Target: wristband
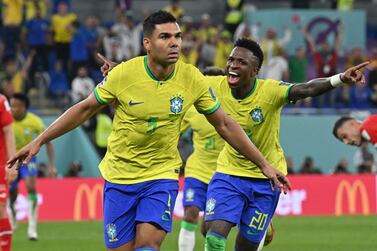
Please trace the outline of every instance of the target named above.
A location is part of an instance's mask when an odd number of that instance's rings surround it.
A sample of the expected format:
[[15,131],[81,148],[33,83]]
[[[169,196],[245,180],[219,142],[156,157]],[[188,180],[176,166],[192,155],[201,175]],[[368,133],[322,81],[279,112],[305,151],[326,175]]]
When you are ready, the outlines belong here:
[[337,74],[330,77],[330,84],[335,88],[343,84],[344,83],[341,79],[341,77],[340,79],[341,74]]

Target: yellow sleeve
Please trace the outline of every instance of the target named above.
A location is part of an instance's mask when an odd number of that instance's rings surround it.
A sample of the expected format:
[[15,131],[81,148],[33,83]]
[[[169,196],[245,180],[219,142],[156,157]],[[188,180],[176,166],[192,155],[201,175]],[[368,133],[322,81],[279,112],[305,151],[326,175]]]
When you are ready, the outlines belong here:
[[194,104],[198,112],[205,115],[208,115],[214,112],[219,108],[220,104],[220,102],[214,92],[213,89],[209,83],[209,80],[205,77],[204,77],[198,70],[196,75],[197,79],[196,87],[199,91],[199,98]]
[[280,105],[284,105],[291,102],[289,99],[289,93],[292,86],[294,86],[294,84],[282,81],[268,80],[273,82],[271,84],[271,89],[275,91],[273,91],[274,94],[276,104],[277,103]]
[[123,63],[119,64],[109,72],[107,76],[104,78],[102,82],[98,84],[94,90],[94,94],[97,100],[100,104],[108,104],[115,100],[117,97],[117,91],[119,86],[119,82],[120,82],[123,65]]

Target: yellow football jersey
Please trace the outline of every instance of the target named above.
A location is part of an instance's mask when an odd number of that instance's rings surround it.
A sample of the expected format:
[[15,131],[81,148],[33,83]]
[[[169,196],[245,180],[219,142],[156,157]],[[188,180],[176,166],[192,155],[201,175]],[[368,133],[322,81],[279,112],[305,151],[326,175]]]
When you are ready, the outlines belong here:
[[[234,120],[238,122],[252,141],[271,164],[274,167],[280,170],[286,175],[287,169],[284,154],[279,142],[280,118],[280,113],[283,106],[289,102],[288,98],[289,90],[293,84],[268,79],[268,80],[257,79],[254,87],[246,98],[242,99],[238,99],[234,98],[228,85],[226,76],[222,77],[220,85],[214,89],[222,103],[222,107]],[[219,156],[218,161],[217,171],[223,173],[237,176],[261,178],[265,178],[258,167],[247,159],[226,143]]]
[[12,125],[14,132],[16,140],[16,149],[18,150],[20,149],[29,143],[37,136],[42,133],[45,127],[45,126],[42,120],[36,115],[30,112],[28,112],[25,117],[21,120],[15,120],[13,124]]
[[195,178],[207,184],[208,184],[216,170],[217,160],[218,156],[224,145],[224,141],[218,134],[215,129],[207,120],[204,115],[201,114],[196,111],[195,107],[191,107],[183,118],[181,130],[184,131],[189,127],[193,130],[193,144],[194,150],[187,160],[185,168],[185,177],[190,177]]
[[115,67],[102,82],[95,88],[94,93],[99,103],[108,104],[115,101],[116,105],[112,131],[108,139],[108,150],[99,167],[103,177],[110,182],[121,184],[132,184],[155,179],[178,179],[178,170],[181,165],[181,161],[177,147],[182,117],[193,104],[202,114],[210,114],[217,110],[220,104],[209,85],[207,79],[194,66],[178,61],[172,74],[164,81],[157,80],[147,66],[147,57],[136,57]]

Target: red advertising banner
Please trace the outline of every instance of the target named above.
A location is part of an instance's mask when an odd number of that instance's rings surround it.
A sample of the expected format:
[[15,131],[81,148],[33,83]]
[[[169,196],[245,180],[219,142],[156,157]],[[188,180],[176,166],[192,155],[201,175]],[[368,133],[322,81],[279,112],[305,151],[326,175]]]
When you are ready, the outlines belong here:
[[[377,214],[377,176],[373,175],[293,175],[289,177],[294,189],[286,195],[281,195],[276,214],[281,215],[352,215],[357,214],[362,215]],[[39,179],[37,186],[38,191],[39,219],[47,221],[52,220],[73,220],[77,221],[84,220],[102,220],[103,179],[92,178],[82,178],[70,179],[66,178],[64,179]],[[20,183],[20,193],[16,203],[17,216],[18,220],[25,220],[27,216],[27,209],[28,205],[26,192],[24,184]],[[182,196],[182,190],[178,195],[174,212],[175,217],[183,217]],[[182,187],[183,180],[180,180],[180,187]]]

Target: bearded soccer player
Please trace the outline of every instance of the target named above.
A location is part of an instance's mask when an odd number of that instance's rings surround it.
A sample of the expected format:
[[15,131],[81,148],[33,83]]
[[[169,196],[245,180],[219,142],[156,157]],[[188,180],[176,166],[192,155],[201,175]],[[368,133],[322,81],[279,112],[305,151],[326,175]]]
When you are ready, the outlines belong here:
[[12,127],[13,118],[12,117],[9,104],[5,96],[0,94],[0,249],[3,251],[11,251],[12,233],[12,228],[8,216],[7,209],[8,187],[8,183],[13,181],[17,176],[17,171],[14,167],[12,170],[6,169],[6,160],[15,154],[15,139]]
[[178,60],[182,40],[180,28],[172,15],[164,11],[158,11],[146,18],[143,24],[144,37],[143,44],[147,52],[147,56],[134,58],[115,67],[88,98],[70,108],[37,138],[8,161],[9,166],[30,161],[43,144],[77,127],[106,105],[115,101],[116,105],[112,131],[108,141],[107,152],[99,167],[105,180],[104,195],[104,222],[105,242],[108,250],[126,251],[159,250],[167,232],[171,232],[172,222],[172,212],[178,190],[178,170],[181,164],[177,146],[182,118],[193,104],[199,112],[203,113],[224,139],[258,166],[271,181],[285,191],[291,188],[289,182],[283,174],[269,164],[243,131],[241,127],[222,110],[217,99],[204,76],[194,67]]
[[[257,43],[248,39],[238,39],[227,61],[227,76],[221,77],[207,77],[220,84],[213,88],[220,100],[224,109],[232,118],[238,122],[254,144],[259,148],[268,161],[284,173],[288,173],[283,151],[279,143],[280,113],[284,105],[308,97],[317,96],[332,90],[338,86],[345,84],[366,83],[361,70],[369,63],[367,62],[348,69],[344,72],[328,78],[318,78],[302,84],[293,84],[271,79],[258,79],[257,75],[263,62],[263,52]],[[238,225],[239,230],[235,246],[235,251],[253,251],[257,250],[276,208],[279,198],[279,190],[271,184],[255,165],[247,160],[233,148],[226,144],[219,156],[217,164],[217,169],[208,187],[205,217],[207,234],[205,247],[205,251],[220,251],[225,250],[226,239],[232,227]]]
[[333,130],[333,135],[339,140],[345,144],[357,146],[361,146],[362,142],[367,142],[371,143],[375,147],[377,147],[377,115],[370,115],[363,121],[361,121],[351,117],[342,117],[335,122]]

